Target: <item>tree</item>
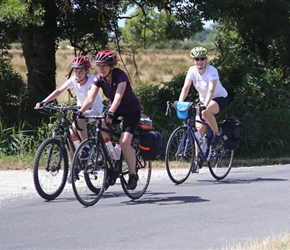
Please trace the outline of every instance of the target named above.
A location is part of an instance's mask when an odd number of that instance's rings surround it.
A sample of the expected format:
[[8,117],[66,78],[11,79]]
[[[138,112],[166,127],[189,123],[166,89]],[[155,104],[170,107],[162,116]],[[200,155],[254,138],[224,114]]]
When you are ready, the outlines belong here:
[[132,19],[125,20],[125,27],[121,29],[123,40],[125,44],[130,50],[132,64],[135,70],[134,75],[139,77],[139,72],[135,56],[139,48],[145,47],[145,48],[153,44],[157,44],[166,41],[166,35],[165,31],[166,27],[166,17],[164,12],[157,13],[154,9],[146,8],[142,9],[138,8],[131,16]]
[[111,20],[111,16],[117,13],[116,9],[102,1],[97,1],[81,0],[83,1],[42,0],[30,1],[24,2],[20,0],[8,0],[0,2],[1,14],[0,27],[7,32],[10,36],[15,38],[19,37],[21,41],[28,73],[27,82],[28,86],[29,96],[33,104],[37,101],[41,100],[56,88],[55,75],[56,68],[55,55],[57,48],[58,41],[61,39],[68,39],[74,47],[84,54],[94,51],[106,46],[108,42],[110,33],[114,30],[115,23]]
[[[90,0],[37,0],[33,1],[11,0],[0,0],[0,28],[8,33],[10,38],[20,38],[27,67],[28,75],[28,88],[30,97],[32,101],[40,100],[55,88],[55,54],[59,39],[68,39],[80,54],[94,54],[96,50],[106,47],[110,41],[118,43],[120,39],[119,29],[117,25],[119,19],[124,18],[141,18],[145,21],[146,17],[150,16],[150,11],[155,8],[158,12],[163,13],[161,19],[163,26],[164,33],[152,36],[156,38],[176,39],[181,40],[191,37],[202,29],[203,21],[213,20],[226,25],[236,27],[239,34],[248,45],[265,60],[271,59],[282,77],[288,81],[289,69],[288,65],[290,53],[289,30],[289,0],[279,0],[275,1],[269,0],[260,1],[254,0],[226,1],[206,0],[100,0],[96,1]],[[122,16],[128,7],[137,6],[141,11],[142,15],[127,17]],[[150,28],[149,24],[144,26],[147,34],[158,27]],[[144,30],[139,30],[145,39]],[[286,66],[281,67],[281,63]]]
[[[98,50],[107,46],[111,38],[114,38],[113,42],[119,43],[120,35],[119,29],[117,24],[119,19],[124,18],[130,18],[122,16],[128,8],[137,5],[143,12],[146,17],[146,8],[157,8],[158,11],[164,10],[166,15],[166,23],[165,34],[168,39],[176,38],[181,39],[192,36],[196,31],[202,30],[201,14],[203,13],[199,10],[203,7],[203,3],[199,3],[188,0],[148,0],[144,1],[130,0],[100,0],[96,1],[90,0],[37,0],[33,1],[11,0],[1,0],[0,5],[1,12],[0,19],[0,28],[8,33],[10,38],[20,39],[22,45],[28,73],[27,81],[30,99],[32,103],[42,99],[55,88],[55,72],[56,68],[55,53],[60,39],[68,39],[73,46],[82,54],[94,53]],[[173,21],[173,15],[177,22]]]
[[24,117],[27,114],[25,114],[27,98],[27,89],[25,84],[22,80],[20,75],[14,72],[11,66],[11,57],[8,52],[10,48],[9,43],[8,45],[9,40],[3,30],[0,33],[0,124],[1,128],[6,126],[8,127],[12,125],[17,121]]

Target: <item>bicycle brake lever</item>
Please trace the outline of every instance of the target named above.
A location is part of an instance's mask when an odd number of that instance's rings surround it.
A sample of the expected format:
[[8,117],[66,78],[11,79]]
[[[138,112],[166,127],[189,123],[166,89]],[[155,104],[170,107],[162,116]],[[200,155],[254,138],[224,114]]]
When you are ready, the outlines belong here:
[[77,119],[76,119],[72,121],[77,129],[77,130],[82,131],[84,130],[80,128],[78,124]]

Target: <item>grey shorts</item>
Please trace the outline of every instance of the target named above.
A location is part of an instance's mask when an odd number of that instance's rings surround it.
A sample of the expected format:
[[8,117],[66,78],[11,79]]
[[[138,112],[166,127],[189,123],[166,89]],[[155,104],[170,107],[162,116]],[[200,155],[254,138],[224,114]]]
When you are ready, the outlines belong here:
[[[86,111],[82,114],[86,117],[87,116],[96,116],[100,114],[99,112],[93,109],[91,109]],[[88,123],[94,122],[95,120],[96,119],[89,118],[88,121]]]

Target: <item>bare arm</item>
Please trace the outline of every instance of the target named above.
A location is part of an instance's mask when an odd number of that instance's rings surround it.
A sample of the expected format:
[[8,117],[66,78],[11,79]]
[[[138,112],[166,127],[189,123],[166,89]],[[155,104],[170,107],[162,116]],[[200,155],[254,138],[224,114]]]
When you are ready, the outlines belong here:
[[114,99],[109,109],[109,111],[114,113],[117,109],[123,97],[126,87],[127,83],[126,82],[123,82],[119,83],[115,94]]
[[192,84],[192,80],[190,79],[185,79],[184,85],[181,92],[179,97],[179,101],[184,101],[186,98],[190,89]]
[[[43,102],[46,104],[47,103],[48,103],[58,97],[63,91],[67,89],[67,86],[63,85],[61,87],[55,90],[42,101]],[[38,102],[35,107],[37,109],[38,109],[40,105],[39,104]]]

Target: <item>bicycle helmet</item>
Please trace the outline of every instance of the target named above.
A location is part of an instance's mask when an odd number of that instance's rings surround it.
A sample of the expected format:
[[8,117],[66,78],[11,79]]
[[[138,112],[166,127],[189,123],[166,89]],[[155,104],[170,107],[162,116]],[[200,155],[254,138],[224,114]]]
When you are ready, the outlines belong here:
[[87,70],[90,68],[91,68],[91,62],[89,58],[85,56],[77,56],[79,57],[75,57],[72,62],[71,65],[72,68],[83,68]]
[[193,59],[199,57],[207,57],[208,53],[208,50],[206,48],[202,47],[194,47],[191,51],[190,53],[190,57]]
[[117,63],[117,55],[113,52],[109,50],[102,50],[104,51],[100,51],[96,56],[94,61],[97,63],[107,63],[111,65],[113,65]]

